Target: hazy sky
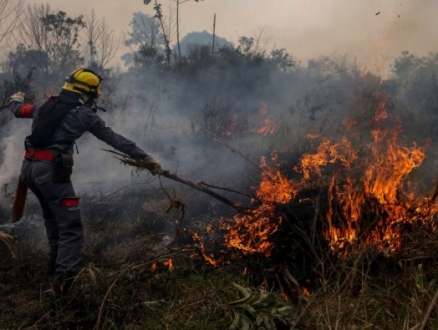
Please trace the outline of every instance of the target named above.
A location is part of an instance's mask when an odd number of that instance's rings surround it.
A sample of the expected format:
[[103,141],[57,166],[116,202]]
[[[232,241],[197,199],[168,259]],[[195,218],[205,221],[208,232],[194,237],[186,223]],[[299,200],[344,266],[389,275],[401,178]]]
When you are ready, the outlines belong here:
[[[308,59],[326,55],[331,56],[349,54],[352,58],[356,57],[366,66],[372,67],[383,61],[388,64],[405,49],[419,55],[426,55],[430,52],[438,52],[438,41],[435,34],[438,29],[438,0],[249,0],[206,0],[198,3],[191,1],[181,5],[181,23],[183,35],[192,31],[212,31],[213,15],[217,15],[216,34],[236,42],[239,36],[256,37],[263,31],[262,39],[269,42],[267,48],[285,48],[296,58],[304,62]],[[28,0],[28,3],[50,3],[53,8],[66,11],[69,15],[89,14],[93,8],[99,17],[105,17],[117,34],[128,31],[133,12],[140,11],[153,15],[153,5],[144,6],[143,0],[108,1],[98,0],[52,0],[46,1]],[[171,0],[160,0],[166,13]]]

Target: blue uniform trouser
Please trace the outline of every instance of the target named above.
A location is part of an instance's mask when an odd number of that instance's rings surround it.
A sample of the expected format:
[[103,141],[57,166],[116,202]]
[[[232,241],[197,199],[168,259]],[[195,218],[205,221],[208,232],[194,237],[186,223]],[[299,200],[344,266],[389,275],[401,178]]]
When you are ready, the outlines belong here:
[[65,183],[58,183],[54,181],[54,164],[43,161],[25,159],[22,166],[21,175],[24,182],[35,195],[38,199],[42,208],[44,221],[48,240],[51,250],[51,254],[56,254],[57,250],[55,272],[76,272],[80,261],[81,253],[83,242],[83,230],[79,205],[78,201],[71,182]]

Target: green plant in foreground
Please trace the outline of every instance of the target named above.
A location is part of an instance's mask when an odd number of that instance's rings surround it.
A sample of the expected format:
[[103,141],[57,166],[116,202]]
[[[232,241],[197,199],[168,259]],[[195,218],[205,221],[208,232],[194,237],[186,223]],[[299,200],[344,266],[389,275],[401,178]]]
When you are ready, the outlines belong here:
[[232,330],[245,330],[249,329],[266,330],[276,330],[277,328],[276,322],[286,325],[291,325],[296,316],[292,306],[287,302],[278,298],[273,292],[265,292],[262,290],[256,295],[250,288],[246,288],[234,283],[231,284],[242,293],[243,298],[227,303],[233,309],[234,315],[234,320],[229,329]]

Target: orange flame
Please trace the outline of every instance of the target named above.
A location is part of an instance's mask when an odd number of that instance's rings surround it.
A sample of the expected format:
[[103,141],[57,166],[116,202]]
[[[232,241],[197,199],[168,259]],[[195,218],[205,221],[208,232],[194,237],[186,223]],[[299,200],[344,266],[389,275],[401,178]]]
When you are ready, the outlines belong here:
[[268,110],[268,106],[265,102],[261,104],[260,112],[259,112],[261,117],[265,117],[261,120],[261,126],[255,131],[258,133],[264,135],[271,135],[275,133],[275,124],[267,115]]
[[304,296],[308,297],[312,296],[311,295],[309,291],[306,287],[302,287],[301,289]]
[[[374,246],[380,251],[391,253],[395,252],[401,245],[401,232],[400,223],[410,223],[417,220],[431,223],[434,214],[438,211],[436,206],[428,204],[426,199],[415,198],[413,193],[404,192],[404,184],[408,175],[415,168],[421,165],[425,157],[424,148],[402,146],[397,144],[401,127],[397,123],[391,131],[383,122],[389,117],[386,110],[387,100],[385,96],[381,95],[381,101],[376,108],[373,123],[374,127],[371,131],[372,141],[361,149],[361,154],[368,154],[367,158],[359,158],[358,153],[354,150],[350,142],[345,135],[340,143],[336,143],[324,137],[316,153],[303,155],[299,165],[295,169],[303,174],[303,180],[309,180],[322,175],[322,167],[332,163],[338,164],[338,172],[331,177],[328,191],[329,207],[326,216],[328,228],[325,234],[333,251],[341,252],[345,254],[347,246]],[[369,220],[371,213],[374,219]]]
[[[216,261],[213,255],[207,255],[205,247],[203,241],[202,243],[202,239],[197,232],[192,232],[192,237],[194,241],[199,242],[199,250],[201,254],[205,261],[206,261],[210,264],[216,267],[217,266],[219,265],[219,261]],[[212,226],[207,226],[207,228],[211,227]]]
[[167,266],[169,271],[172,271],[174,268],[173,260],[174,259],[170,258],[166,261],[163,262],[164,266]]
[[[239,250],[246,255],[258,253],[268,257],[271,253],[274,245],[270,240],[270,236],[277,231],[283,219],[282,216],[276,214],[274,203],[284,204],[289,202],[293,197],[294,188],[288,179],[282,175],[279,169],[267,165],[265,156],[261,158],[260,168],[264,170],[261,176],[261,181],[256,194],[261,202],[260,206],[248,214],[238,214],[234,216],[232,225],[221,222],[222,228],[229,231],[224,237],[227,246],[235,248]],[[276,159],[275,152],[272,159]]]
[[[262,170],[261,181],[256,193],[260,205],[249,213],[234,216],[231,223],[221,222],[221,229],[226,229],[225,244],[239,250],[246,255],[255,253],[270,256],[274,246],[270,236],[278,230],[283,220],[276,210],[275,204],[285,204],[292,200],[299,191],[319,181],[326,184],[328,200],[326,211],[327,228],[324,233],[333,252],[345,255],[353,248],[372,246],[380,252],[392,253],[401,247],[401,224],[417,222],[424,224],[433,224],[433,217],[438,211],[438,207],[433,198],[416,198],[408,180],[408,175],[425,160],[424,148],[415,146],[409,147],[398,144],[401,125],[385,111],[388,103],[387,96],[383,93],[379,95],[380,101],[374,110],[369,140],[360,146],[353,140],[358,134],[345,135],[336,141],[314,135],[308,135],[313,139],[320,138],[321,142],[315,154],[304,154],[294,170],[302,175],[300,182],[291,182],[282,174],[277,166],[268,166],[265,157],[261,159],[260,166]],[[348,132],[357,124],[356,120],[344,120],[344,127]],[[391,130],[388,125],[389,121],[396,123]],[[322,174],[329,171],[336,173],[328,176]],[[271,159],[275,162],[277,157],[274,153]]]

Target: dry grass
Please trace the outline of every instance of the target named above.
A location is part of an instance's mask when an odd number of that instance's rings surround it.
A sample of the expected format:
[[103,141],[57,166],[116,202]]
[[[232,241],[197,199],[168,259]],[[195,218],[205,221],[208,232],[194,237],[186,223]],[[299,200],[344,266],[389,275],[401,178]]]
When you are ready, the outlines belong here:
[[[300,284],[307,286],[311,294],[308,301],[295,305],[284,300],[273,275],[261,266],[256,268],[254,262],[263,263],[260,258],[249,259],[233,257],[232,264],[217,268],[210,266],[192,249],[183,245],[190,242],[179,242],[185,247],[167,252],[161,244],[166,233],[162,222],[143,217],[114,220],[97,219],[86,221],[86,243],[84,247],[82,267],[75,280],[71,295],[55,308],[50,303],[50,286],[45,279],[44,270],[47,248],[44,243],[25,239],[14,240],[7,234],[1,236],[8,245],[0,243],[0,329],[224,329],[269,329],[268,325],[280,329],[436,329],[438,325],[437,295],[438,265],[434,248],[438,241],[435,234],[425,230],[414,231],[406,235],[406,245],[397,257],[387,258],[364,249],[343,259],[335,258],[309,237],[315,247],[313,251],[304,251],[316,260],[311,274],[299,274]],[[262,295],[261,287],[271,293],[265,304],[256,303]],[[169,271],[168,258],[173,259],[174,269]],[[312,278],[310,285],[301,280],[307,276]],[[244,292],[248,292],[246,300],[236,303],[245,297]],[[16,257],[12,258],[11,251],[16,251]],[[235,283],[245,290],[236,289]],[[157,269],[150,269],[155,262]],[[153,212],[155,218],[160,212]],[[249,270],[243,275],[245,267]]]
[[13,237],[1,231],[0,232],[0,242],[2,242],[7,248],[11,256],[11,257],[15,258],[15,256],[16,256],[12,246]]

